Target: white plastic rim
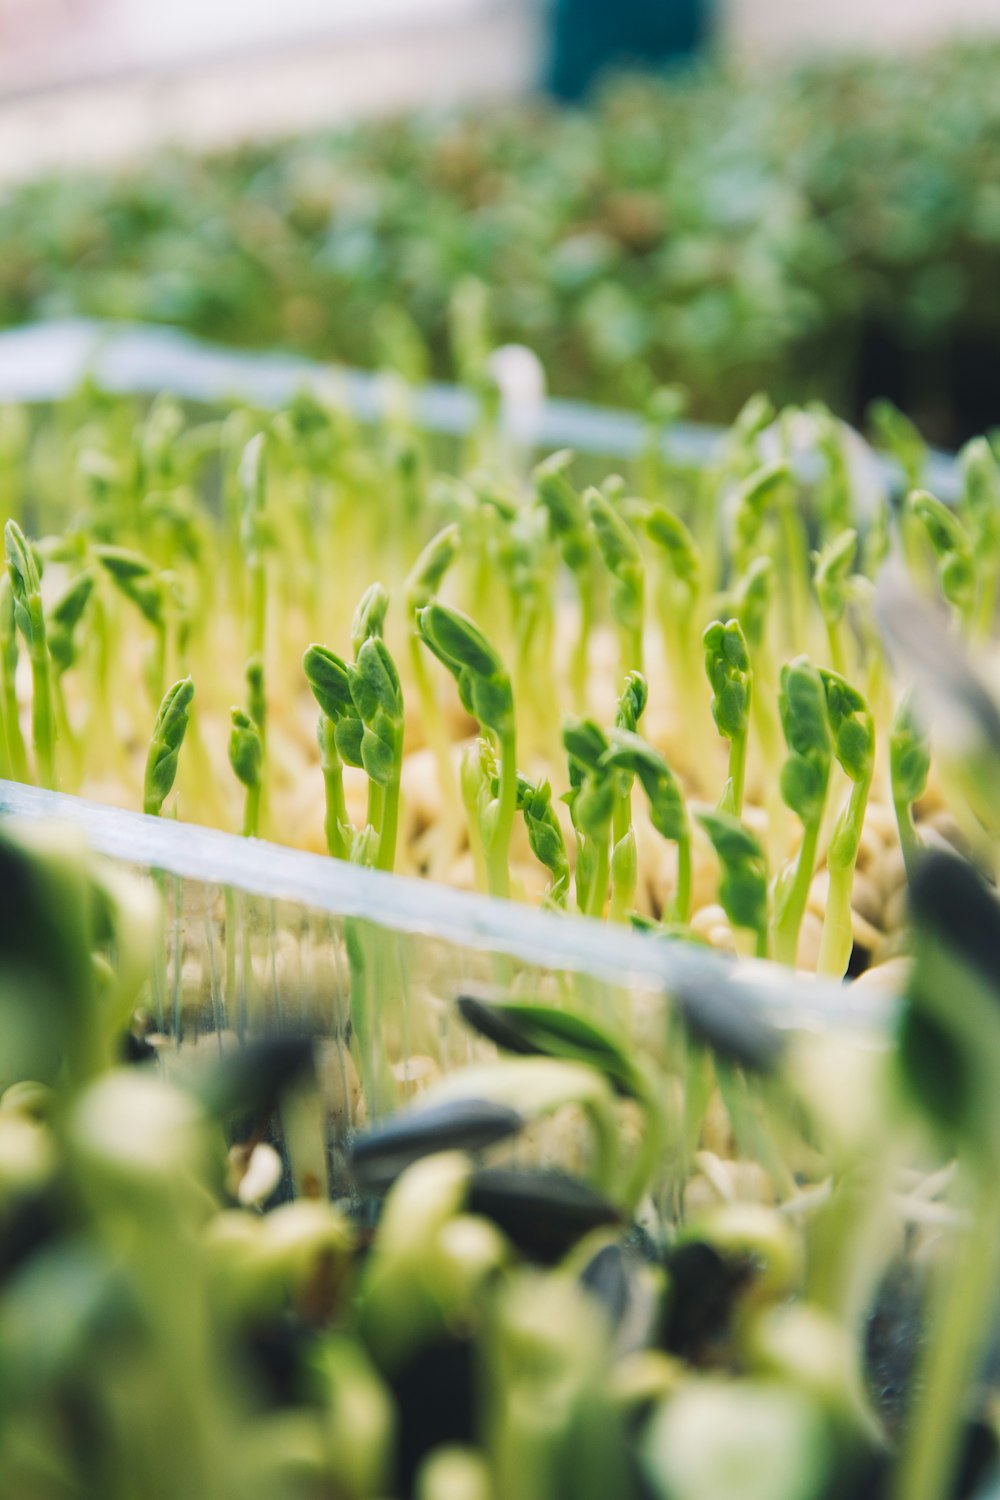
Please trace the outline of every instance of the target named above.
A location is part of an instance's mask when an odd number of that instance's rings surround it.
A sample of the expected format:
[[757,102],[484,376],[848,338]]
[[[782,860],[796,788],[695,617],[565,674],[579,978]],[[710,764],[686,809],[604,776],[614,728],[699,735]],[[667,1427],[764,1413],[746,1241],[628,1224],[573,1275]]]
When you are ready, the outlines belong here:
[[782,1030],[832,1031],[874,1041],[885,1035],[899,1002],[888,993],[796,974],[778,965],[752,958],[735,960],[680,940],[459,891],[427,881],[360,868],[331,858],[186,823],[113,808],[72,796],[0,780],[0,819],[59,821],[81,829],[95,851],[143,870],[154,870],[206,885],[223,886],[341,918],[362,919],[389,930],[426,936],[469,949],[506,954],[529,964],[591,975],[614,986],[644,983],[659,986],[695,1016],[700,1008],[722,1016],[733,1007],[743,1007]]
[[[184,399],[209,403],[241,398],[265,408],[279,407],[304,388],[348,410],[363,422],[375,422],[385,415],[393,398],[387,380],[378,374],[318,363],[296,355],[239,351],[202,341],[172,327],[71,317],[0,331],[0,402],[44,402],[60,400],[74,392],[86,376],[112,394],[155,395],[166,391]],[[508,435],[525,445],[543,449],[567,448],[624,460],[636,456],[644,443],[644,424],[637,414],[559,398],[550,398],[525,408],[513,402],[506,414]],[[434,381],[412,392],[413,419],[428,432],[460,437],[468,433],[476,418],[476,402],[470,391]],[[677,461],[700,466],[717,456],[725,429],[680,421],[670,428],[664,450]],[[959,476],[953,457],[933,451],[924,477],[927,487],[943,501],[953,501],[959,493]],[[875,461],[884,484],[895,492],[902,487],[902,474],[893,462],[877,456]]]

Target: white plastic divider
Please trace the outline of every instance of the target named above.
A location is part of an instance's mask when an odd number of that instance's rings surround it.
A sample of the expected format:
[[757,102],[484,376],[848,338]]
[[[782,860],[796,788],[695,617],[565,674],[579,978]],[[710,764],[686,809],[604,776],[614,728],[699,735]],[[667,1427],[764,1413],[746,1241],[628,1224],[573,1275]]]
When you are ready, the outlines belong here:
[[[306,388],[351,411],[360,421],[375,422],[386,415],[394,399],[390,382],[379,374],[318,363],[297,355],[240,351],[205,342],[170,327],[71,317],[0,331],[0,403],[57,401],[72,393],[86,376],[111,393],[153,395],[166,391],[185,399],[209,403],[240,398],[269,409],[283,404]],[[637,455],[644,441],[644,423],[636,414],[558,397],[538,403],[509,401],[504,417],[508,436],[527,447],[562,448],[626,459]],[[434,381],[412,392],[413,419],[428,432],[462,437],[476,420],[476,402],[470,391]],[[724,428],[679,421],[670,428],[664,449],[678,461],[701,465],[717,455]],[[941,500],[952,501],[959,493],[959,478],[953,457],[934,451],[924,481]],[[882,481],[891,491],[901,488],[902,476],[894,462],[878,458]]]
[[120,810],[73,796],[0,780],[0,819],[55,820],[82,830],[92,848],[118,861],[208,885],[224,886],[342,918],[362,919],[393,931],[419,934],[479,951],[500,953],[552,969],[588,973],[612,985],[647,982],[663,988],[695,1023],[701,1018],[708,1033],[752,1028],[756,1018],[782,1029],[847,1033],[874,1041],[885,1032],[898,1006],[897,998],[880,991],[855,992],[852,986],[795,974],[779,966],[751,958],[735,960],[680,940],[458,891],[423,880],[364,869],[331,858],[173,820]]

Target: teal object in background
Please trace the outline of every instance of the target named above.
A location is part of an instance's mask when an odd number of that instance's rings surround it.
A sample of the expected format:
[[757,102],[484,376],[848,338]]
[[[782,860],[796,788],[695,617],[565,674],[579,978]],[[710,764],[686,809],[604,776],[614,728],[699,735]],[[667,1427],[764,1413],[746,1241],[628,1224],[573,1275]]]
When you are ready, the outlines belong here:
[[574,100],[581,98],[606,69],[624,65],[658,66],[690,56],[706,42],[710,28],[710,5],[707,0],[554,0],[551,51],[547,82],[550,91],[559,98]]

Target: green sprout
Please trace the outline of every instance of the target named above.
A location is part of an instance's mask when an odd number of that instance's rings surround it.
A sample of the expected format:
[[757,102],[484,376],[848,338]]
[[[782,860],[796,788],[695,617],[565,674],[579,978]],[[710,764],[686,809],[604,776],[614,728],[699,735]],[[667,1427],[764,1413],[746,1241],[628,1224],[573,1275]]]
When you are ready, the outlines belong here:
[[179,754],[187,729],[189,712],[194,695],[194,683],[188,676],[175,683],[167,690],[158,711],[148,750],[144,777],[143,812],[157,816],[174,785]]
[[248,657],[263,657],[265,644],[267,587],[265,555],[266,543],[266,480],[264,456],[264,434],[258,433],[244,446],[239,468],[240,520],[240,536],[249,593],[247,615]]
[[987,440],[978,437],[965,444],[958,457],[962,476],[962,492],[959,509],[972,542],[978,575],[978,590],[975,626],[977,635],[982,639],[989,638],[995,620],[1000,579],[1000,468]]
[[15,618],[14,593],[9,575],[5,572],[0,578],[0,685],[2,685],[3,733],[6,771],[18,781],[25,782],[29,779],[27,755],[20,723],[20,712],[16,688],[16,674],[19,654]]
[[433,752],[442,802],[442,827],[444,847],[441,856],[442,865],[449,859],[456,842],[453,810],[457,804],[459,792],[451,754],[449,737],[442,713],[428,670],[417,621],[417,614],[438,592],[458,553],[460,542],[460,528],[453,523],[440,530],[424,548],[406,577],[404,591],[407,617],[411,624],[408,641],[410,666],[416,689],[425,741]]
[[60,735],[72,749],[75,759],[79,762],[79,750],[72,732],[62,679],[65,672],[75,664],[79,650],[77,631],[94,591],[95,577],[91,571],[85,570],[76,575],[48,611],[47,624],[49,651],[53,670],[52,679],[53,701]]
[[253,718],[243,710],[234,706],[231,710],[231,729],[228,750],[230,764],[237,778],[246,790],[245,808],[242,832],[247,837],[257,836],[259,825],[263,759],[263,747],[259,729]]
[[[380,585],[373,585],[360,600],[351,631],[357,659],[350,665],[328,648],[316,644],[309,646],[302,660],[306,678],[320,708],[318,737],[326,794],[326,834],[328,849],[335,857],[373,863],[378,869],[391,870],[395,862],[403,740],[403,704],[401,687],[395,665],[381,634],[389,598]],[[359,848],[347,815],[343,784],[343,765],[363,769],[368,778],[367,838]]]
[[[610,920],[623,922],[629,919],[634,908],[638,874],[638,855],[632,820],[632,775],[626,773],[621,776],[612,816],[611,888]],[[634,733],[645,710],[648,699],[648,687],[645,677],[637,670],[628,674],[616,708],[615,728]]]
[[416,612],[416,623],[423,642],[455,678],[463,707],[477,720],[485,734],[492,736],[499,751],[498,794],[481,813],[480,823],[490,894],[503,897],[510,895],[509,848],[517,802],[516,734],[511,680],[495,650],[468,616],[435,600]]
[[662,557],[661,576],[657,584],[655,599],[666,655],[675,675],[678,702],[697,701],[701,689],[699,653],[695,627],[703,580],[703,569],[700,551],[692,532],[675,513],[661,504],[650,508],[643,517],[644,529]]
[[867,415],[876,443],[890,454],[901,470],[907,491],[920,486],[928,455],[927,446],[913,422],[888,399],[878,399],[870,404]]
[[[338,730],[342,731],[344,746],[348,756],[356,756],[358,716],[351,696],[346,663],[328,648],[315,644],[307,648],[302,662],[308,684],[321,709],[317,731],[326,802],[325,833],[329,854],[345,860],[350,852],[350,826],[343,786],[343,768],[346,758],[338,742]],[[346,763],[354,765],[358,762],[352,757]]]
[[749,720],[753,675],[746,639],[738,620],[732,619],[724,624],[714,621],[704,632],[705,668],[713,693],[711,709],[719,733],[730,745],[728,778],[719,805],[721,810],[740,818],[742,813]]
[[[545,898],[547,904],[564,908],[569,885],[570,873],[566,849],[561,827],[552,806],[550,784],[545,780],[534,783],[519,773],[517,789],[517,809],[523,816],[531,850],[540,863],[552,876]],[[493,794],[498,796],[499,788],[494,781]]]
[[821,938],[818,972],[840,978],[846,973],[853,946],[851,907],[852,884],[875,762],[875,732],[873,719],[863,696],[836,673],[821,669],[834,755],[852,783],[849,797],[836,822],[827,854],[829,887]]
[[576,581],[579,595],[580,622],[568,673],[574,706],[581,713],[586,703],[589,642],[593,628],[594,578],[594,546],[583,503],[565,475],[573,459],[573,453],[562,449],[539,464],[532,475],[537,501],[547,513],[551,532],[558,544],[564,562]]
[[779,697],[781,723],[789,753],[782,768],[780,781],[782,798],[802,824],[802,836],[796,858],[784,866],[777,877],[773,899],[773,951],[776,961],[795,966],[798,937],[816,864],[820,832],[827,799],[833,756],[825,689],[820,673],[803,656],[782,668]]
[[720,903],[733,926],[749,930],[754,934],[756,955],[762,958],[768,957],[768,886],[766,858],[758,840],[735,816],[725,810],[705,811],[696,812],[697,820],[711,840],[721,867],[719,894]]
[[611,745],[603,757],[604,763],[626,771],[637,777],[649,804],[650,821],[661,836],[677,845],[677,880],[672,919],[675,923],[685,925],[690,921],[692,896],[692,864],[690,830],[686,803],[678,781],[664,758],[645,739],[623,727],[616,727],[611,736]]
[[38,779],[41,785],[52,788],[56,787],[55,740],[50,659],[38,566],[33,553],[17,523],[12,520],[5,525],[5,544],[15,626],[25,640],[32,669],[32,739]]
[[857,532],[849,527],[836,535],[819,553],[815,554],[814,587],[827,633],[831,666],[842,675],[846,668],[843,629],[843,621],[849,598],[850,582],[857,554]]
[[906,502],[908,514],[919,523],[936,559],[939,583],[943,597],[952,606],[959,621],[968,628],[974,622],[977,590],[976,570],[972,539],[963,522],[945,505],[927,492],[918,490],[911,493]]
[[912,877],[920,842],[913,820],[912,807],[925,793],[930,765],[930,750],[928,737],[917,717],[911,695],[907,695],[900,703],[890,729],[889,743],[892,795],[900,841],[908,873]]
[[576,835],[577,847],[575,878],[577,905],[583,914],[598,917],[603,915],[610,870],[609,847],[616,801],[620,794],[618,772],[607,764],[608,738],[593,720],[569,718],[563,725],[563,740],[568,758],[570,789],[565,795]]
[[634,533],[607,497],[599,490],[590,487],[583,496],[586,512],[595,534],[598,548],[609,577],[611,614],[619,631],[622,672],[642,671],[645,586],[645,571],[642,556]]
[[155,633],[155,651],[149,669],[148,684],[153,701],[160,701],[166,672],[167,638],[166,604],[164,583],[151,562],[140,554],[118,546],[100,545],[94,549],[95,555],[117,590],[134,605]]

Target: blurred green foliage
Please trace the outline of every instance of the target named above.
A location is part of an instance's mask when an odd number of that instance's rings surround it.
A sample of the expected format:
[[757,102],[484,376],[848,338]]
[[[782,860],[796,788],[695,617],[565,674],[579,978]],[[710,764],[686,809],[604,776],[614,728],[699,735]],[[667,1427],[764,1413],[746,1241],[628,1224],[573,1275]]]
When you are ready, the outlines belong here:
[[242,345],[278,345],[362,366],[390,360],[413,374],[453,375],[460,362],[449,344],[449,308],[474,276],[487,288],[486,312],[493,341],[521,340],[539,351],[555,391],[638,405],[665,379],[689,386],[695,416],[727,418],[762,385],[780,401],[818,396],[851,415],[872,395],[889,394],[936,436],[976,426],[975,364],[1000,341],[1000,94],[995,88],[998,48],[983,43],[898,61],[869,59],[743,74],[713,62],[669,81],[621,77],[584,110],[530,102],[466,118],[444,113],[378,122],[202,158],[165,153],[116,175],[75,174],[11,188],[0,203],[0,320],[7,323],[77,313],[161,321]]

